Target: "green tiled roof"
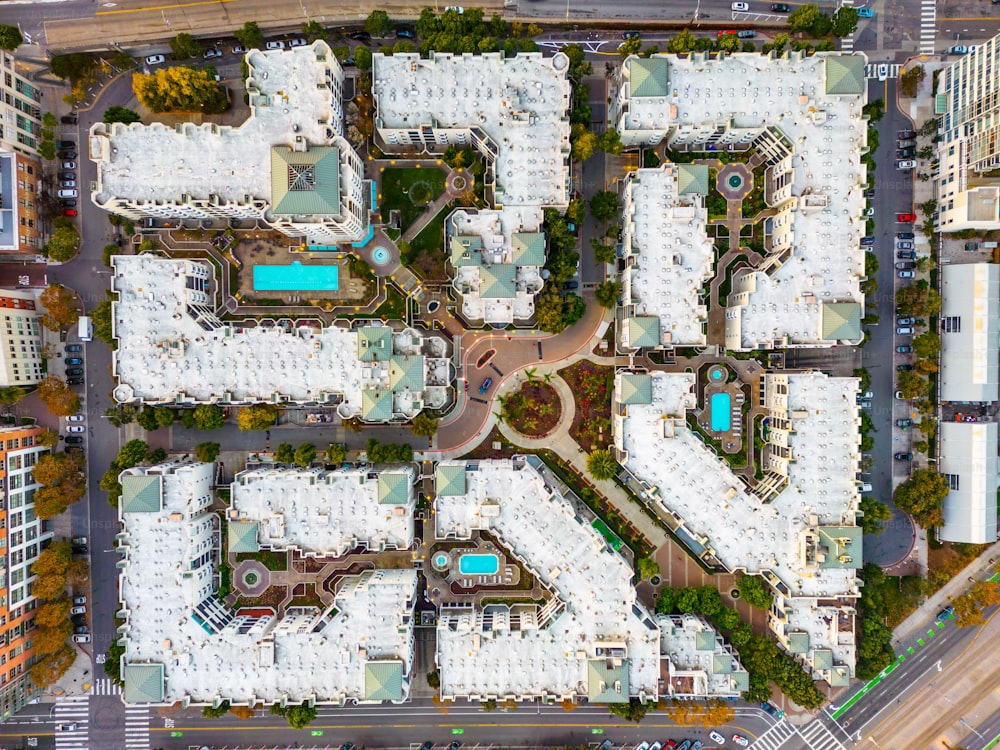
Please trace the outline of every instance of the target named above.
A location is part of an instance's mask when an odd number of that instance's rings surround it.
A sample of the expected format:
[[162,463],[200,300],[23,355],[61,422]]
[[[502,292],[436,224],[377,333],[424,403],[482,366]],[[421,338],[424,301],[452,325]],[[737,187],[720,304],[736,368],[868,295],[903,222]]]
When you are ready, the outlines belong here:
[[847,303],[828,303],[823,305],[822,324],[821,338],[828,340],[858,340],[861,336],[861,305],[853,302]]
[[691,194],[695,194],[707,196],[709,192],[709,168],[707,165],[691,164],[677,164],[676,166],[678,177],[678,191],[680,195]]
[[721,654],[714,654],[713,659],[712,670],[713,674],[731,674],[733,671],[733,658],[727,653],[723,653]]
[[164,668],[162,664],[125,664],[121,672],[121,676],[124,683],[122,698],[126,704],[162,703],[164,695]]
[[511,238],[513,253],[513,265],[518,266],[535,266],[540,267],[545,264],[545,238],[544,233],[514,233]]
[[372,388],[362,390],[362,419],[373,422],[387,421],[391,419],[393,411],[392,392],[388,390]]
[[516,298],[516,287],[515,283],[516,269],[513,265],[503,264],[501,265],[483,266],[480,270],[481,281],[480,292],[480,298]]
[[282,215],[341,214],[339,182],[340,150],[334,147],[313,147],[306,151],[295,151],[285,146],[276,146],[271,149],[271,205],[273,213]]
[[632,57],[629,62],[631,97],[665,97],[668,93],[668,68],[667,59],[660,57],[642,58]]
[[620,378],[620,389],[619,402],[626,405],[639,404],[652,404],[652,377],[648,375],[628,373],[623,373]]
[[230,521],[228,524],[228,551],[235,553],[251,553],[259,551],[258,538],[258,530],[259,526],[258,522],[238,521]]
[[843,687],[849,685],[851,680],[850,671],[846,666],[836,666],[831,669],[827,680],[831,687]]
[[383,326],[366,326],[358,329],[358,338],[359,358],[362,362],[385,361],[391,354],[391,340],[392,332],[390,328]]
[[820,547],[825,558],[818,564],[821,569],[859,569],[862,565],[863,530],[857,526],[819,526],[818,530]]
[[660,325],[659,318],[654,316],[638,316],[626,319],[629,336],[629,346],[634,348],[659,346],[661,342]]
[[629,701],[629,659],[623,659],[618,667],[610,666],[607,659],[593,659],[588,661],[588,698],[590,702],[603,703],[620,703]]
[[788,650],[792,653],[799,654],[806,653],[809,649],[809,637],[808,633],[802,632],[793,632],[788,634]]
[[866,58],[860,55],[830,55],[825,57],[825,93],[829,95],[862,95],[866,89],[866,80],[865,76]]
[[161,489],[162,477],[157,475],[127,475],[122,478],[122,488],[121,505],[122,511],[126,513],[141,512],[159,512],[161,508]]
[[701,630],[696,633],[695,640],[695,649],[701,651],[713,651],[716,646],[715,632],[712,630]]
[[476,235],[471,236],[451,236],[449,243],[452,264],[456,267],[467,266],[478,266],[482,264],[482,259],[480,251],[482,244],[481,236]]
[[732,674],[730,678],[732,682],[732,686],[735,691],[744,692],[749,690],[749,674],[745,671],[739,671]]
[[395,355],[390,358],[390,387],[393,392],[399,392],[408,388],[412,391],[423,391],[425,385],[424,356],[415,356]]
[[813,653],[813,665],[816,670],[827,670],[832,668],[833,664],[833,652],[829,649],[816,649]]
[[389,505],[406,505],[408,498],[409,479],[406,474],[394,472],[383,472],[378,475],[377,488],[378,503]]
[[464,465],[439,465],[436,469],[435,482],[437,495],[442,496],[460,496],[466,494],[466,473]]
[[372,661],[365,664],[365,699],[383,701],[401,701],[403,697],[403,665],[401,661]]

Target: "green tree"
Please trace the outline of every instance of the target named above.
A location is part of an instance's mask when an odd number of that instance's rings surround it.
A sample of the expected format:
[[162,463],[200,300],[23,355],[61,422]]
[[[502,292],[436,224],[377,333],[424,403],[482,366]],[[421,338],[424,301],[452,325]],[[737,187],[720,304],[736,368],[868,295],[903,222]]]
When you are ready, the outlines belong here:
[[359,45],[354,50],[355,63],[358,70],[366,71],[370,70],[372,66],[372,52],[367,46]]
[[269,404],[256,404],[241,409],[237,417],[237,422],[239,429],[243,431],[262,430],[268,430],[274,423],[278,414],[277,408]]
[[383,38],[388,37],[392,32],[393,28],[393,24],[386,11],[378,9],[372,11],[365,20],[364,27],[366,31],[374,37]]
[[604,152],[615,155],[620,155],[624,149],[620,135],[616,128],[609,128],[597,138],[597,148]]
[[735,630],[742,622],[740,615],[736,610],[730,607],[723,606],[715,615],[715,624],[721,629],[725,631]]
[[647,556],[648,557],[641,557],[636,560],[636,566],[638,575],[640,580],[646,580],[659,575],[660,569],[655,560]]
[[640,723],[647,713],[647,705],[637,698],[633,697],[626,703],[614,703],[608,704],[608,709],[611,714],[619,716],[629,721]]
[[176,419],[174,409],[164,406],[154,408],[154,412],[157,425],[161,427],[170,427]]
[[618,216],[620,209],[619,199],[617,193],[613,191],[600,191],[593,196],[590,201],[590,210],[593,217],[605,224],[609,223]]
[[200,55],[202,51],[201,45],[188,33],[179,33],[170,40],[170,45],[173,56],[177,60],[186,60]]
[[328,445],[326,453],[327,461],[334,464],[341,464],[346,461],[348,454],[347,446],[341,443],[332,443]]
[[737,578],[737,588],[742,599],[752,607],[763,610],[769,610],[773,602],[773,595],[764,580],[757,576],[747,575],[743,574]]
[[597,136],[586,127],[586,125],[580,123],[576,123],[571,126],[571,157],[573,161],[580,162],[588,160],[593,154],[597,144]]
[[136,416],[136,423],[146,431],[156,431],[160,426],[156,418],[155,409],[149,406],[145,406]]
[[561,48],[563,53],[569,58],[569,67],[568,74],[570,79],[574,81],[580,81],[585,77],[593,73],[593,65],[586,58],[585,50],[578,44],[569,44]]
[[637,37],[633,37],[624,41],[619,47],[618,51],[622,58],[624,59],[632,55],[638,54],[641,50],[643,44],[641,38]]
[[209,463],[214,462],[220,453],[220,444],[216,442],[203,442],[195,446],[195,454],[198,461]]
[[696,37],[689,29],[685,28],[677,35],[669,40],[667,47],[667,51],[676,54],[680,54],[690,52],[694,46]]
[[587,459],[587,466],[588,470],[593,477],[600,481],[612,479],[617,473],[619,468],[619,464],[609,450],[602,449],[591,452]]
[[239,29],[234,32],[235,37],[246,49],[263,48],[265,42],[264,35],[255,21],[248,21]]
[[314,706],[310,706],[306,701],[299,705],[291,706],[285,709],[284,715],[290,726],[294,729],[302,729],[310,724],[317,717],[317,710]]
[[914,354],[920,358],[936,357],[940,351],[941,346],[940,335],[933,331],[926,331],[913,339]]
[[917,96],[920,85],[926,77],[926,73],[923,66],[917,64],[905,71],[899,78],[899,91],[906,97],[913,98]]
[[98,306],[91,311],[91,318],[95,337],[110,345],[114,344],[112,320],[112,300],[106,297]]
[[133,73],[132,87],[140,103],[155,113],[184,113],[191,112],[207,114],[217,114],[223,112],[228,106],[228,100],[225,92],[207,70],[198,70],[188,67],[164,67],[151,74]]
[[913,285],[898,289],[896,293],[896,303],[900,315],[911,317],[935,317],[941,310],[941,299],[939,293],[931,287],[927,279],[920,279]]
[[540,330],[549,333],[557,334],[562,332],[567,326],[563,315],[564,305],[563,299],[552,285],[547,284],[536,297],[535,304],[536,321]]
[[865,533],[873,535],[879,535],[885,530],[882,523],[891,519],[891,511],[887,505],[870,496],[865,495],[861,497],[860,506],[860,511],[864,514],[856,521]]
[[802,5],[787,17],[788,26],[794,31],[801,32],[810,32],[821,15],[818,5],[809,3]]
[[125,443],[120,450],[115,462],[122,470],[133,467],[146,460],[149,453],[149,446],[145,441],[138,439],[134,439]]
[[318,22],[314,20],[311,20],[303,24],[302,33],[310,44],[318,40],[325,40],[326,36],[326,29]]
[[282,443],[278,445],[274,454],[274,458],[277,463],[284,464],[290,464],[294,462],[295,454],[293,446],[287,443]]
[[[118,122],[127,124],[140,122],[141,118],[139,114],[133,110],[118,105],[114,105],[105,110],[102,121],[107,124]],[[118,246],[113,246],[115,253],[119,252]]]
[[908,479],[897,487],[894,494],[895,504],[903,511],[909,513],[920,526],[925,529],[943,523],[942,503],[949,491],[948,479],[931,468],[921,468],[913,471]]
[[59,262],[69,261],[76,253],[80,240],[79,234],[73,224],[56,226],[49,240],[42,248],[42,253],[51,260]]
[[582,198],[575,198],[570,201],[566,211],[565,217],[566,221],[576,224],[580,224],[585,220],[586,216],[587,206],[586,201]]
[[591,238],[591,245],[594,251],[596,261],[600,263],[614,263],[617,259],[617,250],[615,246],[603,244],[596,238]]
[[308,468],[315,459],[317,455],[317,450],[314,444],[310,443],[303,443],[295,450],[294,457],[294,463],[303,468]]
[[698,613],[708,617],[713,617],[722,610],[723,605],[720,593],[716,587],[709,585],[704,585],[697,588],[698,596]]
[[684,614],[689,614],[697,612],[699,608],[699,601],[698,590],[693,587],[683,587],[675,591],[675,605],[678,611]]
[[675,590],[668,587],[661,590],[657,597],[656,606],[656,612],[659,614],[672,614],[676,607]]
[[897,374],[897,386],[904,398],[908,400],[914,400],[928,395],[929,382],[916,372],[908,371],[904,371]]
[[223,427],[225,423],[225,412],[223,408],[215,404],[201,404],[193,410],[193,421],[196,428],[203,431],[208,431],[218,429]]
[[833,24],[832,33],[839,38],[850,36],[857,29],[858,23],[858,12],[854,7],[842,6],[833,14]]
[[736,33],[726,33],[716,38],[716,47],[719,51],[729,53],[734,53],[738,51],[740,46],[739,38]]
[[12,52],[24,42],[23,36],[18,27],[5,24],[0,24],[0,49]]
[[607,309],[614,308],[617,304],[622,288],[621,282],[615,280],[609,280],[599,284],[596,290],[596,299],[601,306]]
[[218,707],[206,706],[202,708],[202,717],[211,719],[220,718],[230,712],[230,705],[229,701],[222,701]]
[[438,420],[427,413],[427,412],[423,411],[412,420],[411,427],[411,431],[414,436],[431,438],[437,433],[438,427]]

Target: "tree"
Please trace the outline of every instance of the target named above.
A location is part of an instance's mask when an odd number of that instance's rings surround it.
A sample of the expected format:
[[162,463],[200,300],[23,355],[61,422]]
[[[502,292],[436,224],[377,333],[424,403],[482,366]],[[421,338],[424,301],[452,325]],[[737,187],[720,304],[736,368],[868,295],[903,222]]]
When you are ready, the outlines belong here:
[[[139,114],[133,110],[117,105],[115,105],[108,108],[103,114],[102,121],[107,124],[118,122],[128,124],[140,122],[141,118]],[[117,246],[113,246],[114,252],[118,252]]]
[[201,46],[189,33],[179,33],[171,39],[169,43],[175,60],[184,60],[199,56],[202,51]]
[[62,453],[48,453],[40,456],[34,468],[33,473],[36,481],[41,484],[48,485],[60,484],[70,478],[79,476],[82,465],[77,457]]
[[223,112],[229,106],[226,93],[207,70],[197,70],[187,67],[164,67],[151,74],[133,73],[133,90],[141,104],[155,113],[181,113],[192,112],[206,114],[217,114]]
[[156,414],[154,408],[147,405],[138,413],[135,422],[146,431],[156,431],[160,426],[156,418]]
[[619,468],[619,464],[609,450],[602,449],[591,452],[587,459],[587,468],[591,475],[597,480],[602,481],[611,479],[616,475]]
[[157,425],[161,427],[169,427],[172,425],[176,418],[174,410],[169,407],[162,406],[154,408],[154,414]]
[[916,317],[935,317],[941,310],[941,299],[939,293],[930,287],[929,282],[925,279],[920,279],[913,285],[898,289],[896,295],[896,304],[899,309],[899,314],[903,316]]
[[74,587],[86,585],[90,579],[90,575],[89,566],[85,558],[78,558],[71,559],[67,572],[67,584]]
[[235,31],[234,36],[242,45],[248,49],[260,48],[264,46],[265,38],[256,21],[249,21],[244,24],[242,28]]
[[243,431],[260,430],[268,430],[274,423],[278,414],[277,408],[268,404],[257,404],[241,409],[237,417],[237,422],[239,429]]
[[888,521],[891,517],[891,511],[887,505],[870,496],[862,496],[859,508],[863,515],[857,520],[858,524],[866,534],[877,535],[881,534],[884,530],[883,522]]
[[255,714],[254,708],[249,706],[234,706],[230,708],[230,713],[234,716],[243,720],[248,720],[254,718]]
[[904,371],[897,374],[897,386],[904,398],[908,400],[915,400],[927,395],[929,386],[929,382],[923,377],[916,372],[908,371]]
[[109,345],[114,344],[112,316],[112,299],[106,298],[97,307],[92,310],[90,315],[93,326],[94,336]]
[[580,224],[585,220],[587,208],[586,201],[582,198],[575,198],[570,201],[566,211],[565,217],[566,221],[575,224]]
[[274,456],[275,462],[282,464],[290,464],[294,462],[294,449],[292,445],[287,443],[282,443],[277,446]]
[[294,451],[294,463],[303,468],[308,468],[315,459],[317,455],[317,448],[311,443],[303,443]]
[[48,242],[43,246],[42,251],[45,256],[54,261],[65,262],[72,258],[76,252],[79,244],[79,234],[73,225],[59,225],[54,230]]
[[596,290],[596,299],[601,306],[607,309],[614,308],[618,302],[618,299],[621,293],[622,286],[620,282],[616,280],[609,280],[599,284]]
[[46,312],[41,317],[41,324],[53,331],[58,331],[65,327],[76,324],[79,317],[77,297],[72,291],[62,285],[53,283],[48,286],[39,296],[39,301]]
[[948,480],[936,471],[928,468],[921,468],[913,471],[910,477],[896,488],[894,495],[895,504],[902,510],[910,514],[923,529],[943,523],[942,503],[949,490]]
[[614,263],[617,259],[617,248],[613,245],[602,244],[597,238],[591,238],[591,245],[595,254],[595,260],[600,263]]
[[619,53],[623,59],[627,58],[632,55],[638,54],[642,48],[642,40],[638,37],[634,37],[624,41],[618,48]]
[[586,127],[586,125],[579,123],[574,123],[571,127],[571,158],[575,161],[580,162],[587,161],[593,154],[597,144],[597,136]]
[[412,420],[411,427],[411,431],[414,436],[431,438],[437,433],[439,421],[425,412],[421,412]]
[[817,4],[804,4],[788,16],[787,22],[789,27],[794,31],[801,32],[810,32],[821,15]]
[[195,446],[195,454],[198,461],[209,463],[214,462],[218,456],[220,451],[220,444],[216,442],[203,442]]
[[663,588],[660,592],[657,598],[656,605],[656,612],[659,614],[672,614],[676,607],[675,592],[673,588]]
[[735,630],[742,623],[740,615],[736,610],[730,607],[723,606],[714,617],[715,624],[722,630],[728,631]]
[[284,715],[290,726],[295,729],[302,729],[313,721],[317,715],[317,710],[314,706],[310,706],[306,701],[299,705],[287,707],[284,711]]
[[76,660],[77,652],[70,644],[64,642],[58,650],[43,657],[31,668],[31,680],[38,688],[45,688],[57,682],[68,670]]
[[328,462],[336,464],[341,464],[345,462],[348,454],[348,450],[346,445],[339,443],[330,443],[326,451],[326,457]]
[[982,611],[1000,603],[1000,583],[988,581],[976,581],[967,593],[956,598],[953,602],[955,613],[955,624],[961,627],[978,626],[987,621]]
[[[47,429],[35,439],[37,444],[45,446],[51,449],[57,446],[61,438],[57,430],[51,429]],[[37,480],[37,469],[35,475]]]
[[67,639],[72,635],[73,630],[73,626],[70,620],[66,619],[61,622],[57,625],[50,627],[39,627],[34,632],[33,640],[36,652],[42,654],[50,654],[58,652],[66,643]]
[[302,33],[310,44],[318,40],[325,39],[326,37],[326,29],[318,22],[314,20],[311,20],[303,24]]
[[225,412],[223,408],[215,404],[201,404],[193,410],[193,421],[196,428],[203,431],[208,431],[218,429],[223,427],[225,423]]
[[618,216],[620,209],[619,199],[617,193],[613,191],[600,191],[593,196],[590,201],[590,206],[591,214],[594,218],[603,223],[607,224]]
[[65,381],[55,376],[50,375],[38,384],[38,396],[46,405],[50,412],[59,417],[65,417],[75,414],[80,408],[80,398],[68,385]]
[[561,333],[567,327],[563,316],[564,304],[563,299],[555,288],[547,284],[540,293],[536,296],[535,305],[536,322],[542,331],[555,334]]
[[146,460],[149,453],[149,446],[145,441],[138,439],[132,439],[125,443],[120,450],[115,460],[121,471],[122,470],[133,467]]
[[378,9],[372,11],[365,20],[364,28],[371,36],[381,38],[388,37],[392,32],[393,28],[393,24],[386,11]]
[[933,331],[926,331],[913,339],[914,355],[920,358],[931,357],[935,357],[940,351],[941,346],[940,335]]
[[620,135],[616,128],[609,128],[597,138],[597,147],[603,152],[615,155],[620,155],[624,149]]
[[42,604],[37,608],[35,619],[37,625],[41,627],[53,627],[57,626],[64,620],[68,619],[72,605],[69,595],[64,594],[52,599],[43,600]]
[[740,46],[739,38],[736,33],[726,33],[716,38],[716,47],[719,51],[729,53],[734,53],[738,51]]
[[230,712],[230,705],[229,701],[222,701],[217,707],[207,706],[203,707],[202,712],[202,716],[209,719],[220,718]]
[[678,611],[684,614],[690,614],[698,611],[699,605],[699,599],[698,590],[693,587],[683,587],[675,591],[675,605]]
[[5,24],[0,24],[0,49],[12,52],[24,42],[23,36],[18,27]]
[[124,687],[120,672],[121,658],[124,654],[125,650],[124,646],[120,645],[118,640],[113,640],[109,647],[103,667],[105,673],[114,683],[120,687]]
[[721,596],[717,588],[710,585],[704,585],[697,588],[698,598],[698,608],[697,612],[707,617],[714,617],[723,607]]
[[593,73],[593,65],[587,61],[585,50],[578,44],[570,44],[563,47],[561,51],[569,57],[569,70],[568,74],[571,80],[578,81]]
[[619,716],[629,721],[640,723],[645,716],[647,711],[647,705],[637,698],[633,697],[626,703],[614,703],[608,704],[608,709],[611,714]]
[[751,606],[758,609],[769,610],[773,602],[773,594],[761,577],[743,574],[737,578],[737,588],[741,597],[745,601]]
[[669,40],[667,47],[667,51],[676,54],[680,54],[690,52],[694,46],[696,37],[689,29],[685,28],[677,35]]
[[649,557],[641,557],[636,560],[637,572],[640,580],[646,580],[659,575],[660,569],[656,561]]
[[918,64],[907,70],[900,76],[899,83],[900,92],[905,96],[909,98],[913,98],[917,96],[918,90],[920,85],[926,77],[926,73],[923,67]]
[[366,46],[360,45],[354,48],[354,54],[356,66],[359,70],[366,71],[370,70],[372,66],[372,51]]
[[[35,596],[44,599],[55,598],[52,594],[37,593],[37,587],[41,581],[54,578],[65,578],[67,569],[72,558],[72,547],[69,540],[64,539],[54,542],[44,549],[32,565],[31,570],[32,574],[38,577],[33,592]],[[64,582],[58,586],[58,592],[64,588]]]

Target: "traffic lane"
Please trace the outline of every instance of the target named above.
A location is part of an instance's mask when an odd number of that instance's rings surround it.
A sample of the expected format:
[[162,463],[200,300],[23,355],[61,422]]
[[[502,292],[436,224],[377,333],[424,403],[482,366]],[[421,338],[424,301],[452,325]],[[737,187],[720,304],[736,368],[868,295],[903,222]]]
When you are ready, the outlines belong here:
[[996,738],[1000,738],[1000,710],[997,710],[988,717],[979,723],[973,726],[973,731],[963,738],[959,745],[970,750],[982,750]]

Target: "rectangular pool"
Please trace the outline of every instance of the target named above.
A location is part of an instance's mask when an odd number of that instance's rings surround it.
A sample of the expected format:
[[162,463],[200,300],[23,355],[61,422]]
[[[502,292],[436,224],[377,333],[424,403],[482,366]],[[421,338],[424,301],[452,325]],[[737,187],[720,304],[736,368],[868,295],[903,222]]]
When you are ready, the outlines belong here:
[[335,265],[304,265],[300,262],[296,261],[288,265],[254,265],[253,270],[253,287],[255,291],[337,291],[339,287],[339,268]]
[[716,432],[725,432],[730,430],[731,426],[731,397],[729,393],[716,393],[711,396],[710,407],[710,419],[711,429]]
[[499,571],[499,559],[497,555],[491,554],[464,554],[459,557],[459,570],[462,575],[496,575]]

